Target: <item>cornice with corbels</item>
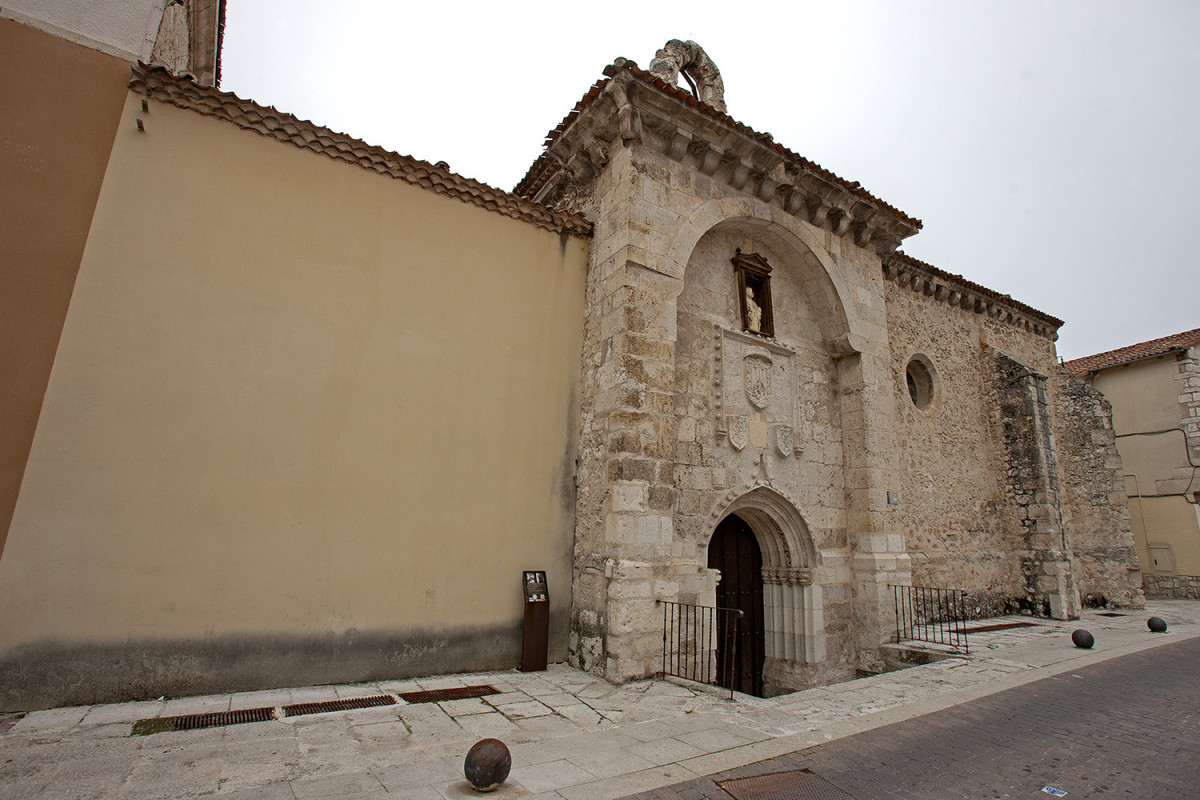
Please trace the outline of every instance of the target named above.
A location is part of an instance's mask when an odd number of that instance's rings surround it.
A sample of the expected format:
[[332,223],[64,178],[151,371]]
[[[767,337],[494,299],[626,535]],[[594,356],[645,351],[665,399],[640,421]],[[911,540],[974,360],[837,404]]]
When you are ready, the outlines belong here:
[[936,302],[940,302],[1008,324],[1052,341],[1058,338],[1057,331],[1062,321],[1024,305],[1006,295],[1002,295],[926,265],[900,252],[883,259],[882,266],[884,278],[903,288]]
[[691,164],[698,172],[728,185],[732,190],[755,197],[813,225],[851,239],[857,245],[882,255],[894,252],[903,239],[918,232],[920,225],[857,193],[858,183],[843,184],[778,150],[770,134],[755,134],[640,82],[620,60],[606,70],[609,80],[595,101],[549,145],[547,153],[562,168],[539,190],[536,201],[580,212],[595,180],[617,147],[639,144],[656,149],[675,162]]

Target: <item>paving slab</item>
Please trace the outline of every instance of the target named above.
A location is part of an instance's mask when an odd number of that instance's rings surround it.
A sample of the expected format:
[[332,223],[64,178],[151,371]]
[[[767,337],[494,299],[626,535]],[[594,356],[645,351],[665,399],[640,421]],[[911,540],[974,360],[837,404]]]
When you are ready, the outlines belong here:
[[[1107,660],[1200,636],[1200,602],[1150,601],[1147,610],[1112,619],[1088,612],[1077,622],[1035,620],[1035,626],[970,635],[971,654],[941,653],[939,662],[769,699],[735,696],[679,681],[640,681],[618,687],[558,664],[538,673],[507,671],[317,687],[290,687],[256,692],[56,709],[24,715],[0,733],[0,781],[6,796],[36,798],[79,797],[265,798],[273,799],[401,797],[438,800],[467,796],[461,767],[466,750],[481,737],[496,736],[509,744],[515,766],[502,796],[565,800],[591,800],[667,790],[663,787],[725,771],[752,770],[755,765],[922,716],[937,730],[937,713],[1056,675],[1070,683],[1078,673]],[[460,701],[395,705],[198,730],[130,736],[137,719],[243,708],[265,707],[490,683],[503,694]],[[1082,626],[1098,640],[1093,651],[1071,645],[1070,632]],[[1168,620],[1169,634],[1150,634],[1144,622],[1152,614]],[[1129,746],[1130,757],[1151,761],[1156,753]],[[896,759],[885,741],[875,749]]]

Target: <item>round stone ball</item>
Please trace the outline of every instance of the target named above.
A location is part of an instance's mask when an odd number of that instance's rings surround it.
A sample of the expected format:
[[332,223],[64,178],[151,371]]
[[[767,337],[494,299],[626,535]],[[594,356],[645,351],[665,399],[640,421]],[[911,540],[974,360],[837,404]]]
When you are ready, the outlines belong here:
[[1156,617],[1150,617],[1147,623],[1149,630],[1156,633],[1165,633],[1167,630],[1167,623],[1162,618]]
[[511,768],[511,753],[503,742],[494,738],[486,738],[475,743],[468,752],[465,759],[464,772],[468,783],[477,791],[486,792],[495,790],[507,779]]
[[1073,644],[1077,647],[1085,649],[1089,649],[1093,647],[1095,642],[1093,635],[1088,631],[1081,629],[1077,629],[1072,633],[1071,637]]

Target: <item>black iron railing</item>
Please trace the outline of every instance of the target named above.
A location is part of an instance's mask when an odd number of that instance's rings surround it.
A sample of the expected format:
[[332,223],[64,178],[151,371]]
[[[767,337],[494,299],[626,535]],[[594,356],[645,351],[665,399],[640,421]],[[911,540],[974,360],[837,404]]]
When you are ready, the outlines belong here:
[[663,643],[661,675],[668,675],[706,684],[716,685],[730,689],[730,700],[739,677],[737,651],[739,626],[744,613],[737,609],[702,606],[668,601],[659,601],[663,608]]
[[965,624],[967,620],[967,595],[963,590],[893,585],[896,617],[896,641],[919,641],[947,645],[964,653],[969,653]]

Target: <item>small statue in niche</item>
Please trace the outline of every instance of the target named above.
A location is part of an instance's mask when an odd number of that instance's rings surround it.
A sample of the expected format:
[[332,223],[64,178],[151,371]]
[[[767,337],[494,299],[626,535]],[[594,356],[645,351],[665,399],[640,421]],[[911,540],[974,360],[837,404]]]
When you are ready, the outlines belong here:
[[757,333],[761,333],[762,313],[762,309],[756,301],[752,287],[747,286],[744,291],[745,296],[746,325],[748,330]]

